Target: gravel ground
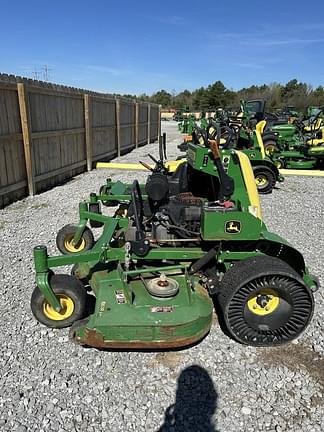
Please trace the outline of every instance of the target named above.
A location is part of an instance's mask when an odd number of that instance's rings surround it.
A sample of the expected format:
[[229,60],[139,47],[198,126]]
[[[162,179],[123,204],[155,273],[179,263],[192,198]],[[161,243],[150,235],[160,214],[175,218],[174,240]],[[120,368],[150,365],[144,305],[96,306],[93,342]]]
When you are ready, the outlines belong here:
[[[321,325],[324,319],[322,290],[316,293],[316,309],[313,321],[305,333],[294,343],[282,348],[256,348],[241,346],[224,335],[215,321],[210,334],[197,346],[181,351],[150,353],[97,351],[76,346],[68,340],[68,330],[51,330],[37,323],[30,312],[29,303],[34,284],[32,249],[36,244],[47,244],[51,253],[56,253],[55,238],[57,232],[63,225],[77,221],[78,202],[103,183],[108,174],[105,170],[96,170],[81,175],[64,185],[42,194],[13,204],[0,211],[0,283],[1,291],[0,344],[1,348],[0,367],[0,431],[7,431],[195,431],[220,431],[224,432],[251,431],[324,431],[324,343]],[[311,272],[320,277],[322,286],[324,282],[322,275],[324,243],[323,235],[324,191],[324,178],[287,177],[285,182],[270,195],[262,197],[264,219],[270,229],[286,238],[303,253]],[[174,122],[164,122],[163,129],[168,133],[169,157],[175,156],[180,138]],[[148,160],[145,156],[149,151],[157,155],[157,144],[150,144],[118,159],[126,161]],[[131,180],[136,175],[142,181],[146,173],[128,173],[115,171],[110,174],[114,179]]]

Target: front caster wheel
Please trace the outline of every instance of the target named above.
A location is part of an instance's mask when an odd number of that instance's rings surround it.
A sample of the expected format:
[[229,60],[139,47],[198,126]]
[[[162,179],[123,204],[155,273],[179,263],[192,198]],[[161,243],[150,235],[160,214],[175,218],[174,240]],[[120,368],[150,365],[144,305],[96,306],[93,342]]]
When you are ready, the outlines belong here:
[[272,169],[266,166],[259,165],[253,167],[253,170],[257,187],[258,192],[264,194],[271,193],[276,183],[276,176]]
[[278,149],[276,141],[272,140],[267,140],[264,144],[264,148],[265,154],[269,157],[271,157],[274,153],[278,152]]
[[255,346],[269,346],[278,345],[289,342],[301,334],[311,320],[314,307],[313,295],[301,278],[289,265],[277,258],[265,256],[259,256],[240,261],[227,271],[221,283],[221,289],[218,299],[222,321],[226,331],[235,339],[244,344]]
[[86,311],[86,292],[82,283],[72,276],[66,275],[53,275],[50,279],[50,284],[52,289],[58,298],[63,310],[58,312],[50,305],[38,287],[35,288],[32,294],[31,301],[31,309],[34,316],[40,323],[52,328],[62,328],[70,326],[76,321],[84,318]]
[[76,231],[78,227],[74,225],[65,225],[58,233],[56,239],[56,244],[61,253],[66,254],[71,254],[81,252],[83,252],[92,248],[94,244],[94,238],[91,230],[87,227],[85,227],[84,231],[80,240],[75,246],[73,243],[73,239]]

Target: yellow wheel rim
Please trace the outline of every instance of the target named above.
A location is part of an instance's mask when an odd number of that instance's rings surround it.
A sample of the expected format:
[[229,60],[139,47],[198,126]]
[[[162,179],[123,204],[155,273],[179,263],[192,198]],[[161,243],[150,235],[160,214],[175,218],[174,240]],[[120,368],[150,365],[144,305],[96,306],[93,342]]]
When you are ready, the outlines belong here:
[[72,243],[74,235],[72,234],[64,239],[64,246],[67,251],[71,253],[74,253],[82,251],[85,247],[85,242],[84,238],[81,238],[81,239],[77,245],[73,245],[73,243]]
[[259,186],[265,186],[268,182],[268,181],[266,177],[262,175],[258,175],[255,177],[256,185]]
[[269,156],[273,154],[275,152],[276,148],[274,145],[269,145],[267,146],[266,147],[265,152],[267,156]]
[[61,321],[71,317],[74,311],[74,303],[72,299],[66,295],[62,294],[58,294],[57,296],[62,307],[62,310],[59,312],[52,308],[52,306],[45,300],[43,304],[43,312],[45,316],[51,320],[56,321]]
[[257,315],[262,316],[270,314],[274,312],[277,308],[280,302],[280,298],[278,294],[275,290],[269,288],[265,288],[255,294],[248,300],[247,305],[249,310],[253,313]]

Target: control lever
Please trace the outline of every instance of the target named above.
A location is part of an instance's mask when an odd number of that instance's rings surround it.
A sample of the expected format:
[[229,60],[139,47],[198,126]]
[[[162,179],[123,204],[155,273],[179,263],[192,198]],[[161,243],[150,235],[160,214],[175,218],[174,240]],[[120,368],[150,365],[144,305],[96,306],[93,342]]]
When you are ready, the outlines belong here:
[[225,171],[224,167],[221,161],[221,157],[218,143],[220,134],[218,132],[217,136],[217,140],[207,140],[212,152],[219,177],[220,183],[219,201],[223,201],[225,196],[229,196],[233,194],[234,190],[234,182],[233,178],[228,175]]
[[[132,252],[139,256],[145,256],[148,252],[150,248],[150,244],[148,239],[146,239],[145,234],[143,223],[143,201],[141,192],[139,184],[136,179],[133,183],[131,192],[133,207],[134,217],[136,229],[135,240],[130,241],[131,247],[131,252]],[[137,207],[137,201],[140,204]]]
[[144,162],[143,161],[139,161],[140,165],[141,164],[147,169],[152,172],[154,171],[152,167]]

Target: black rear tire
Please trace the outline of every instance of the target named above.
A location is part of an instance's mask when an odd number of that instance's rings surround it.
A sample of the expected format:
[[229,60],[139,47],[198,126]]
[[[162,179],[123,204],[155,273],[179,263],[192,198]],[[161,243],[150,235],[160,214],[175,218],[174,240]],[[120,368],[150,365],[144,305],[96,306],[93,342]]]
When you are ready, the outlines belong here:
[[307,326],[312,318],[314,307],[313,295],[296,271],[283,261],[277,258],[266,256],[258,256],[237,262],[226,272],[221,282],[221,287],[217,298],[218,308],[221,314],[220,321],[229,335],[241,343],[254,346],[272,346],[287,343],[299,336]]

